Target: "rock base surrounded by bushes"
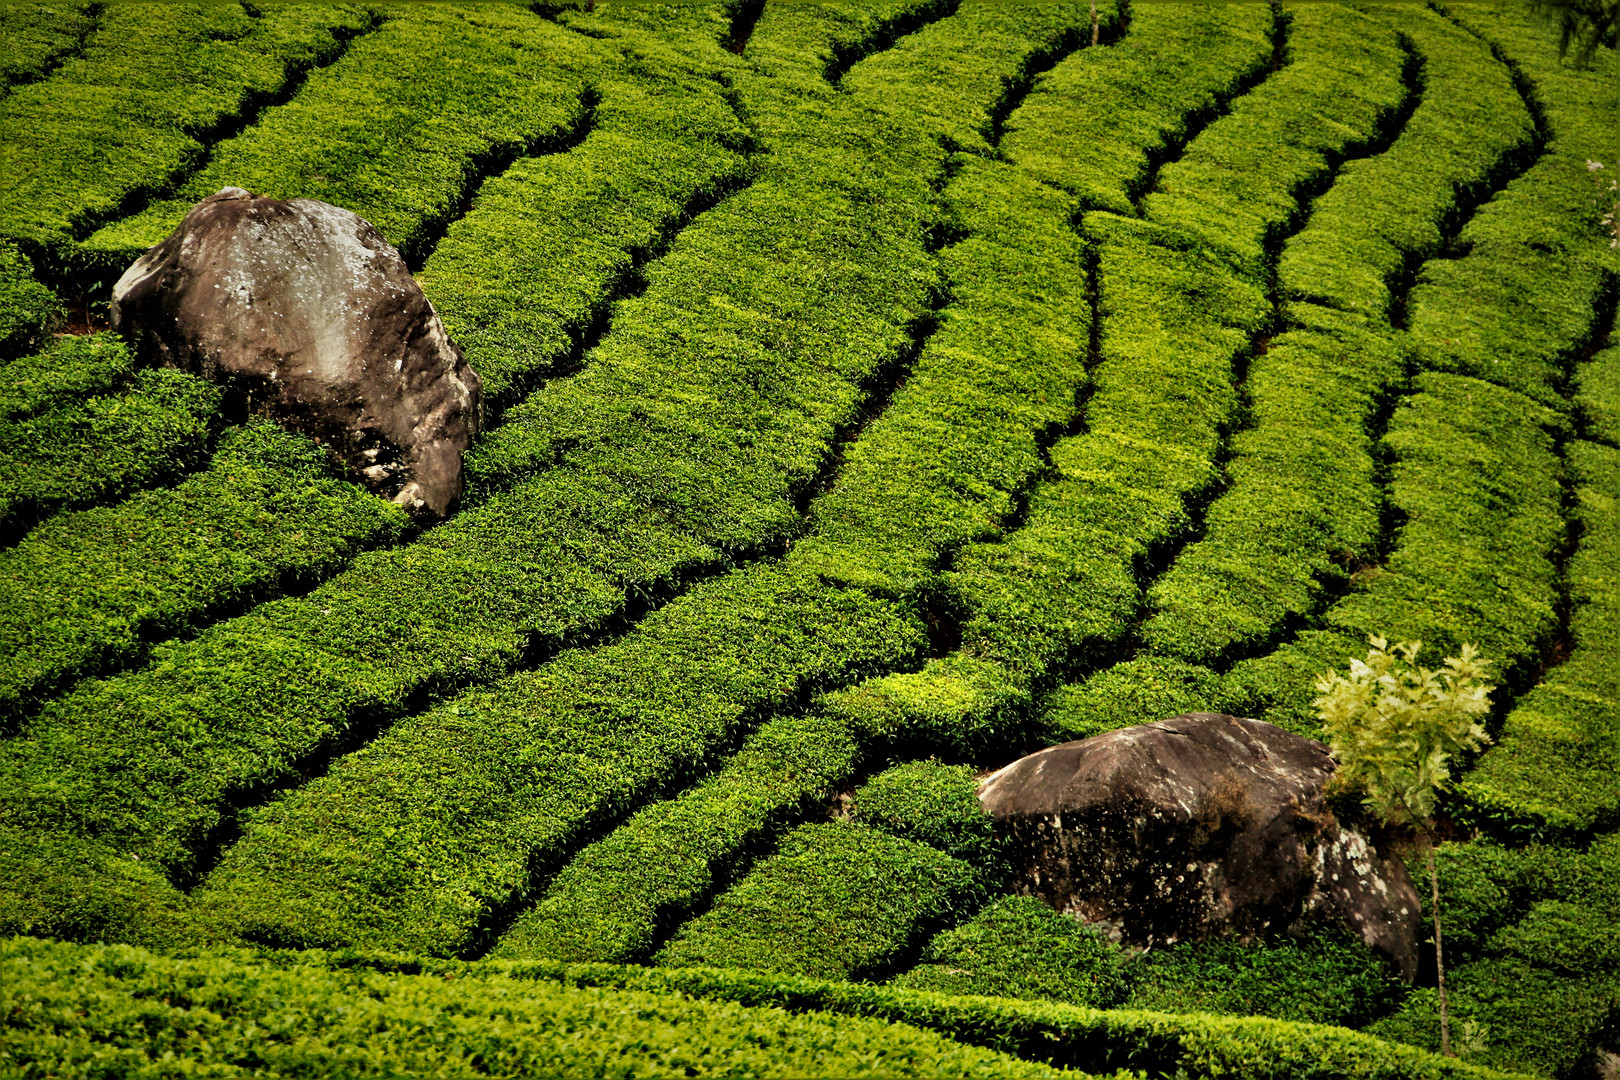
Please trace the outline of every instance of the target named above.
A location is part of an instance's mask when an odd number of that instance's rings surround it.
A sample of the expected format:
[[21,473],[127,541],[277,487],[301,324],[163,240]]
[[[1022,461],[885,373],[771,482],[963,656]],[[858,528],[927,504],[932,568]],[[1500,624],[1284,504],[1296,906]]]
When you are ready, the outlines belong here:
[[1192,713],[1044,749],[985,777],[979,794],[1018,869],[1021,889],[1086,922],[1104,924],[1118,941],[1148,947],[1227,934],[1245,940],[1303,931],[1313,922],[1343,921],[1409,981],[1416,973],[1422,914],[1418,896],[1402,861],[1378,850],[1359,828],[1339,820],[1324,801],[1323,788],[1335,766],[1325,746],[1267,723],[1220,714]]

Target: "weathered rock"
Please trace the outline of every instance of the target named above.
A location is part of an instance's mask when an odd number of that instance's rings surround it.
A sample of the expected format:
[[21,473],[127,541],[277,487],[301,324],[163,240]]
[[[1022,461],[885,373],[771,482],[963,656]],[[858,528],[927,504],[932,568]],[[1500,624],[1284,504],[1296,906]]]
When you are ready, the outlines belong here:
[[1335,767],[1326,747],[1268,723],[1198,712],[1040,750],[983,779],[979,796],[1020,867],[1022,888],[1083,921],[1106,924],[1117,938],[1142,947],[1228,934],[1244,939],[1303,932],[1315,922],[1342,921],[1410,981],[1416,971],[1421,930],[1419,897],[1401,860],[1378,852],[1361,830],[1338,819],[1324,801],[1323,788]]
[[373,490],[399,503],[421,521],[446,517],[462,491],[462,455],[481,425],[482,386],[398,254],[372,225],[350,212],[313,199],[276,200],[229,187],[197,203],[174,233],[135,262],[115,285],[111,321],[144,361],[185,369],[226,383],[244,407],[315,435]]

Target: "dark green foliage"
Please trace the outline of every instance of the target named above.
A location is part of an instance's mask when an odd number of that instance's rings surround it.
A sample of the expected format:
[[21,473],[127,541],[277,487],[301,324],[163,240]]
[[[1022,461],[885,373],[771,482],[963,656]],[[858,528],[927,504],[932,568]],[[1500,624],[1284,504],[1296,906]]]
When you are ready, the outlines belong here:
[[1211,112],[1271,59],[1272,13],[1260,5],[1234,4],[1198,7],[1145,3],[1132,12],[1129,30],[1121,42],[1106,49],[1081,50],[1044,75],[1009,122],[1002,148],[1009,159],[1043,182],[1054,184],[1074,196],[1083,206],[1127,214],[1135,212],[1131,202],[1149,173],[1150,163],[1185,138],[1194,118]]
[[[1447,987],[1453,1045],[1462,1060],[1498,1069],[1544,1076],[1570,1077],[1591,1063],[1594,1043],[1612,1030],[1612,1018],[1620,1007],[1620,979],[1610,976],[1571,978],[1509,958],[1492,958],[1447,968]],[[1414,990],[1398,1013],[1370,1025],[1367,1033],[1430,1050],[1438,1048],[1438,997],[1432,989]]]
[[110,507],[60,515],[37,527],[15,547],[0,551],[0,723],[10,719],[31,699],[73,677],[137,657],[144,642],[169,636],[212,611],[235,609],[300,581],[327,575],[359,550],[397,539],[408,523],[402,510],[335,476],[328,455],[305,437],[284,432],[266,421],[223,435],[209,466],[173,489],[147,492]]
[[1468,816],[1481,823],[1531,835],[1580,835],[1620,821],[1620,449],[1574,440],[1565,446],[1573,487],[1579,540],[1565,571],[1571,604],[1568,660],[1549,671],[1509,714],[1497,741],[1460,785]]
[[723,967],[841,979],[875,976],[941,923],[962,917],[982,900],[982,879],[972,867],[931,847],[846,822],[805,825],[787,835],[779,852],[758,864],[742,881],[719,897],[709,911],[690,922],[652,959],[664,967]]
[[356,40],[336,63],[313,72],[297,95],[236,136],[213,146],[207,164],[165,199],[91,237],[85,244],[97,258],[116,266],[169,234],[194,202],[230,184],[277,198],[313,197],[359,213],[411,260],[425,256],[434,231],[457,215],[485,163],[559,144],[582,119],[582,81],[597,52],[592,43],[514,5],[433,5],[392,8],[382,26]]
[[[31,261],[13,244],[0,241],[0,361],[7,360],[21,353],[41,347],[48,331],[61,315],[61,305],[50,289],[35,280]],[[0,5],[0,17],[9,8]]]
[[1223,690],[1220,677],[1208,669],[1170,659],[1149,656],[1122,662],[1092,675],[1083,682],[1060,687],[1048,701],[1042,723],[1051,729],[1051,737],[1059,741],[1085,738],[1123,727],[1166,719],[1187,712],[1220,711]]
[[133,376],[135,357],[116,336],[109,334],[60,337],[41,352],[20,358],[0,367],[0,422],[20,420],[54,407],[70,404],[81,398],[105,394],[128,385]]
[[1229,941],[1186,942],[1135,957],[1126,968],[1131,990],[1122,1007],[1160,1012],[1263,1016],[1290,1021],[1360,1027],[1398,1005],[1407,989],[1365,945],[1342,927],[1316,927],[1307,941],[1282,940],[1244,945]]
[[291,962],[270,967],[243,954],[198,954],[172,959],[117,945],[87,948],[18,939],[0,944],[0,1004],[8,1018],[0,1049],[8,1065],[44,1075],[125,1075],[152,1072],[156,1058],[166,1074],[278,1076],[436,1075],[674,1077],[801,1077],[809,1075],[1029,1077],[1058,1075],[1050,1068],[952,1041],[943,1035],[877,1019],[797,1014],[663,993],[582,988],[469,970],[432,974],[404,974]]
[[188,946],[201,937],[186,907],[185,897],[163,877],[159,869],[109,847],[71,834],[22,833],[0,825],[0,934],[96,942],[116,942],[165,949]]
[[753,733],[717,773],[673,798],[647,806],[600,841],[582,850],[551,882],[538,902],[521,916],[499,944],[494,955],[505,958],[549,958],[570,961],[622,962],[644,958],[658,943],[658,933],[686,919],[744,860],[744,852],[765,841],[777,823],[827,797],[834,786],[848,779],[857,765],[858,747],[845,725],[832,716],[785,717],[775,718]]
[[552,964],[510,967],[513,976],[580,985],[657,990],[676,989],[696,997],[881,1018],[950,1033],[954,1039],[1017,1053],[1020,1057],[1100,1072],[1123,1069],[1132,1074],[1265,1080],[1325,1080],[1349,1077],[1406,1080],[1433,1078],[1498,1077],[1502,1074],[1342,1029],[1261,1018],[1147,1013],[1121,1009],[1097,1010],[1068,1004],[957,997],[899,989],[758,973]]
[[1056,912],[1038,898],[1012,895],[993,902],[967,922],[936,935],[923,950],[918,965],[891,980],[892,986],[955,995],[975,995],[1052,1001],[1106,1009],[1121,1004],[1129,986],[1122,953],[1092,929]]
[[1598,188],[1586,166],[1588,158],[1611,163],[1620,157],[1620,102],[1613,89],[1620,81],[1620,58],[1611,53],[1596,59],[1593,70],[1581,71],[1559,60],[1555,39],[1524,5],[1457,5],[1450,16],[1498,45],[1532,82],[1546,119],[1547,152],[1485,205],[1460,233],[1457,247],[1463,257],[1427,264],[1411,296],[1411,330],[1425,365],[1465,373],[1507,386],[1555,408],[1565,409],[1567,363],[1589,339],[1617,264],[1596,211]]
[[[694,210],[717,201],[751,175],[743,153],[751,137],[725,99],[722,84],[705,69],[620,28],[623,56],[608,58],[594,73],[598,95],[585,140],[566,153],[520,157],[507,171],[484,181],[469,212],[453,223],[420,274],[421,285],[495,401],[505,401],[566,366],[596,320],[606,315],[616,294],[635,284],[633,270]],[[714,47],[706,61],[719,69],[726,54]]]
[[1592,439],[1620,448],[1620,344],[1598,354],[1577,369],[1576,376],[1577,392],[1574,399],[1583,421],[1585,434]]
[[58,250],[144,193],[152,193],[186,172],[200,158],[207,133],[282,89],[297,71],[335,55],[342,48],[341,37],[353,34],[371,20],[361,8],[331,5],[268,5],[258,18],[238,4],[195,3],[152,7],[132,4],[106,5],[81,54],[69,59],[46,80],[20,87],[0,102],[0,234]]
[[1427,373],[1416,380],[1417,391],[1396,410],[1385,441],[1395,457],[1389,499],[1405,518],[1390,557],[1322,615],[1326,629],[1308,631],[1270,656],[1237,664],[1228,682],[1229,706],[1307,735],[1316,732],[1311,683],[1322,671],[1342,666],[1348,657],[1364,655],[1367,634],[1425,642],[1425,658],[1455,655],[1466,640],[1495,662],[1491,673],[1509,684],[1524,677],[1556,623],[1554,553],[1562,539],[1558,461],[1552,449],[1559,417],[1519,394],[1474,379]]
[[167,368],[136,372],[127,391],[60,405],[23,420],[0,423],[0,535],[15,535],[54,510],[88,506],[183,474],[204,462],[222,395],[218,387],[195,376]]
[[77,47],[94,25],[93,5],[86,3],[49,3],[14,0],[0,6],[0,97],[16,84],[30,82],[40,77],[54,64]]
[[[921,626],[889,605],[765,564],[703,583],[651,615],[625,637],[596,649],[565,652],[549,664],[466,693],[395,723],[385,734],[335,763],[329,773],[253,813],[198,895],[226,929],[258,941],[294,945],[362,944],[455,956],[489,946],[487,922],[527,905],[533,866],[555,866],[599,826],[621,819],[648,798],[707,771],[750,717],[787,709],[815,689],[903,663],[921,646]],[[223,789],[241,756],[270,757],[309,728],[276,730],[260,718],[256,724],[213,733],[213,769],[185,774],[138,832],[119,818],[129,794],[155,789],[167,762],[153,759],[145,777],[113,787],[80,767],[68,792],[58,780],[42,818],[83,792],[82,818],[96,814],[95,827],[134,837],[183,873],[201,832],[219,820]],[[119,744],[104,739],[97,751],[108,768]]]
[[928,844],[951,856],[968,861],[990,873],[998,870],[999,850],[990,816],[984,812],[977,798],[978,783],[974,768],[964,765],[950,766],[929,760],[897,765],[868,781],[855,791],[849,815],[855,822],[902,838]]
[[1436,13],[1416,5],[1392,5],[1379,11],[1380,21],[1406,36],[1415,53],[1421,100],[1386,152],[1346,163],[1332,187],[1313,203],[1309,223],[1285,246],[1277,268],[1283,297],[1324,305],[1384,323],[1392,313],[1403,270],[1438,253],[1444,229],[1454,222],[1459,200],[1478,201],[1503,165],[1526,152],[1534,136],[1531,117],[1514,87],[1509,70],[1492,58],[1488,45]]
[[[1143,216],[1223,251],[1250,275],[1265,276],[1273,254],[1267,250],[1303,215],[1300,198],[1309,188],[1330,178],[1333,163],[1371,142],[1381,122],[1395,111],[1406,92],[1400,80],[1403,55],[1391,30],[1360,12],[1342,6],[1311,4],[1287,11],[1287,62],[1251,91],[1231,101],[1228,112],[1191,142],[1181,157],[1162,167],[1154,190],[1141,199]],[[1201,42],[1196,54],[1202,57],[1209,46]],[[1191,8],[1182,17],[1209,9]]]

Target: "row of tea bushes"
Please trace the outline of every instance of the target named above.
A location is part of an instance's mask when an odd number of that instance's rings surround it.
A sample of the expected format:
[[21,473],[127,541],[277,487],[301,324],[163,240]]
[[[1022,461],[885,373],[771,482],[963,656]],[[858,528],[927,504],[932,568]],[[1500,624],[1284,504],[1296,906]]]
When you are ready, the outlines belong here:
[[1256,1017],[1169,1014],[1121,1009],[1101,1010],[1053,1002],[1025,1002],[982,997],[965,997],[762,973],[701,969],[643,969],[605,965],[513,964],[497,968],[516,977],[578,985],[646,989],[675,989],[696,997],[877,1018],[951,1033],[952,1038],[1034,1060],[1101,1073],[1135,1069],[1138,1074],[1252,1078],[1256,1080],[1326,1080],[1330,1077],[1432,1078],[1499,1077],[1502,1073],[1339,1028]]
[[15,546],[0,551],[0,723],[9,726],[31,703],[75,677],[130,663],[150,641],[169,637],[220,610],[239,609],[267,596],[326,576],[358,551],[397,540],[409,523],[401,509],[337,477],[327,454],[303,436],[287,433],[266,421],[223,433],[207,466],[173,488],[147,491],[108,507],[58,515],[33,530]]
[[48,332],[61,314],[60,305],[54,293],[35,278],[31,260],[13,243],[0,240],[0,363],[43,347]]
[[736,885],[719,896],[709,910],[684,925],[652,959],[654,965],[669,967],[724,967],[843,980],[873,977],[882,973],[938,926],[961,921],[983,902],[984,879],[971,865],[917,841],[900,838],[852,822],[836,821],[802,825],[785,836],[779,850],[760,862]]
[[1009,117],[1000,150],[1036,178],[1070,193],[1084,208],[1134,214],[1134,201],[1157,164],[1220,108],[1263,73],[1274,57],[1274,14],[1261,6],[1236,4],[1197,8],[1178,5],[1142,5],[1131,12],[1127,30],[1114,48],[1076,52],[1038,80],[1014,117]]
[[459,214],[485,171],[520,155],[562,144],[584,124],[583,85],[599,52],[590,41],[514,5],[432,5],[399,7],[376,29],[354,41],[340,59],[312,73],[292,98],[260,115],[256,123],[210,147],[206,163],[142,212],[103,228],[85,241],[84,257],[115,272],[169,233],[196,201],[228,185],[271,196],[316,198],[349,209],[373,224],[414,265],[427,255],[438,232]]
[[32,2],[7,4],[0,8],[0,97],[19,84],[37,80],[78,49],[97,23],[94,5],[86,3],[58,4]]
[[1390,5],[1377,11],[1381,25],[1405,35],[1415,53],[1415,107],[1396,138],[1383,153],[1348,164],[1328,191],[1314,202],[1307,226],[1288,242],[1277,266],[1281,298],[1321,305],[1385,323],[1404,306],[1405,275],[1439,252],[1448,235],[1454,235],[1462,214],[1499,188],[1506,174],[1523,167],[1537,140],[1533,120],[1506,67],[1493,59],[1487,45],[1432,11],[1414,6]]
[[1494,44],[1521,72],[1543,121],[1546,153],[1471,219],[1458,238],[1458,258],[1434,261],[1425,268],[1410,298],[1412,335],[1424,367],[1466,374],[1511,388],[1555,409],[1567,409],[1570,363],[1602,329],[1601,319],[1613,302],[1613,276],[1620,272],[1620,256],[1606,245],[1612,237],[1597,223],[1598,185],[1587,160],[1613,163],[1620,158],[1620,104],[1611,91],[1620,75],[1620,59],[1609,53],[1596,59],[1590,71],[1565,63],[1542,23],[1526,10],[1457,4],[1450,15]]
[[125,947],[76,947],[19,939],[0,944],[0,1004],[8,1014],[0,1055],[12,1067],[43,1074],[116,1073],[160,1068],[219,1076],[351,1076],[360,1073],[694,1077],[841,1075],[1019,1077],[1073,1075],[951,1040],[947,1035],[878,1019],[805,1013],[692,998],[672,991],[627,991],[576,987],[468,970],[437,977],[305,964],[267,965],[244,956],[160,957]]
[[220,388],[192,375],[168,369],[137,371],[123,391],[72,401],[19,420],[0,421],[0,536],[10,540],[56,510],[95,505],[185,474],[204,462],[219,421]]
[[1493,663],[1492,676],[1520,686],[1533,673],[1541,650],[1556,629],[1557,571],[1553,558],[1563,539],[1561,464],[1554,445],[1563,418],[1522,395],[1469,377],[1427,372],[1415,378],[1416,392],[1397,407],[1384,440],[1394,455],[1388,498],[1403,518],[1392,552],[1362,584],[1326,609],[1319,628],[1305,631],[1272,654],[1236,664],[1227,682],[1230,708],[1309,735],[1316,731],[1311,685],[1318,673],[1364,655],[1369,633],[1425,642],[1427,658],[1455,655],[1463,642],[1474,642]]
[[241,4],[111,4],[99,14],[81,49],[43,80],[19,87],[0,101],[0,236],[46,249],[59,259],[86,232],[189,173],[205,156],[213,134],[296,82],[300,72],[340,55],[345,41],[370,25],[371,15],[356,5],[274,5],[255,17]]
[[1251,364],[1247,379],[1248,423],[1234,438],[1224,491],[1209,507],[1200,539],[1187,547],[1149,592],[1154,611],[1142,629],[1149,651],[1196,664],[1218,664],[1236,652],[1257,650],[1317,612],[1325,589],[1344,583],[1351,565],[1377,556],[1381,504],[1370,435],[1375,417],[1403,381],[1411,348],[1387,326],[1392,306],[1405,303],[1402,269],[1437,252],[1447,226],[1531,140],[1530,118],[1505,69],[1483,44],[1430,11],[1402,9],[1385,12],[1391,25],[1409,35],[1423,66],[1419,99],[1403,127],[1381,152],[1349,162],[1282,250],[1278,270],[1285,328]]
[[[130,675],[86,684],[39,712],[24,738],[1,749],[7,820],[46,830],[70,827],[159,862],[180,881],[193,875],[231,791],[282,781],[313,754],[366,737],[381,722],[419,708],[428,694],[497,677],[538,644],[555,646],[592,632],[631,602],[721,562],[725,548],[762,545],[798,526],[794,495],[814,474],[840,424],[859,406],[860,384],[911,340],[904,326],[924,310],[922,224],[932,192],[902,156],[903,171],[850,150],[834,158],[823,146],[806,152],[689,226],[649,272],[648,291],[620,306],[613,331],[585,369],[496,431],[494,438],[557,434],[575,446],[568,463],[491,499],[400,550],[367,554],[306,597],[278,601],[153,652],[152,663]],[[864,259],[829,263],[827,255],[852,243]],[[736,306],[712,305],[719,274]],[[865,212],[877,192],[890,213],[880,222]],[[774,111],[791,119],[795,90]],[[837,95],[823,80],[814,102]],[[938,154],[937,147],[911,144],[911,153]],[[716,407],[715,388],[727,388],[724,410]],[[799,251],[777,246],[796,236]]]
[[[614,301],[637,287],[642,266],[699,212],[748,182],[753,175],[746,156],[754,140],[727,100],[721,77],[730,79],[734,58],[712,46],[720,27],[692,16],[706,9],[684,4],[679,10],[697,25],[647,28],[598,20],[605,56],[591,72],[593,101],[584,139],[564,153],[527,155],[483,182],[469,212],[451,224],[417,279],[483,381],[487,402],[510,405],[545,378],[565,373],[609,316]],[[710,49],[676,50],[676,46],[707,31]],[[647,18],[662,9],[647,7],[640,14]]]
[[1568,627],[1568,657],[1516,703],[1496,741],[1459,785],[1467,816],[1494,832],[1577,837],[1620,823],[1620,449],[1596,443],[1572,440],[1565,448],[1574,488],[1578,544],[1564,572],[1572,606]]
[[[215,875],[221,894],[244,906],[249,932],[262,938],[392,940],[402,936],[433,952],[458,952],[485,947],[491,926],[530,895],[529,865],[553,865],[601,822],[621,817],[647,796],[706,767],[751,717],[778,711],[814,688],[907,663],[919,648],[920,624],[912,615],[862,594],[823,585],[790,557],[782,567],[765,563],[700,585],[651,616],[618,644],[568,658],[502,685],[504,715],[528,717],[538,742],[527,765],[504,748],[461,760],[503,792],[512,767],[540,770],[516,789],[571,793],[562,804],[522,797],[468,808],[490,824],[473,834],[441,812],[428,747],[448,741],[456,705],[400,723],[365,751],[346,760],[326,779],[261,814]],[[334,884],[356,871],[353,862],[326,860],[318,851],[371,842],[385,819],[411,818],[418,844],[447,851],[443,866],[350,887]],[[694,234],[727,238],[736,227],[756,228],[759,208],[790,198],[800,219],[809,198],[800,167],[790,177],[769,172],[687,230],[656,273],[664,273]],[[538,733],[562,724],[576,742],[589,738],[587,702],[594,696],[618,701],[643,734],[591,755],[541,753],[554,739]],[[625,320],[681,295],[655,275],[646,296],[622,304],[618,323],[571,389],[623,356],[642,356],[636,323],[625,345],[618,336]],[[1019,62],[1019,40],[984,36],[978,44],[985,74],[963,91],[992,97]],[[826,169],[839,127],[870,106],[857,94],[813,129]],[[875,183],[893,173],[844,169],[837,180],[816,184],[821,205],[853,183]],[[780,13],[783,25],[760,25],[753,37],[814,29],[821,14],[794,8]],[[543,432],[532,398],[508,422]],[[802,332],[822,336],[838,308],[825,306]],[[294,836],[308,872],[281,869]],[[267,882],[298,894],[296,901],[273,903],[263,899]],[[407,797],[384,780],[411,761]],[[551,687],[556,679],[581,687],[578,707]],[[724,528],[724,517],[691,515],[690,528]],[[918,132],[910,154],[938,153],[925,132]],[[805,89],[809,101],[841,101],[837,91]],[[342,825],[321,821],[335,805],[346,807]],[[712,292],[712,282],[695,278],[681,286]],[[366,905],[407,916],[373,918]],[[906,187],[890,179],[896,210]],[[773,498],[759,486],[735,497]],[[650,460],[646,460],[642,478],[657,477]],[[747,274],[756,264],[746,260],[734,272]],[[665,424],[677,418],[668,408],[660,410]],[[921,212],[911,236],[921,239]],[[774,273],[797,271],[778,261]],[[772,220],[787,221],[785,204]],[[867,303],[858,291],[846,303]]]

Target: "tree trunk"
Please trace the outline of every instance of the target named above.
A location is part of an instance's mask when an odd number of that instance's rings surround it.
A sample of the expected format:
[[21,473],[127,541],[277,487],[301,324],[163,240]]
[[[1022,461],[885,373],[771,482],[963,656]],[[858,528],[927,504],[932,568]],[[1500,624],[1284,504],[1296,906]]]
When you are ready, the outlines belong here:
[[1444,971],[1441,924],[1439,905],[1440,901],[1436,863],[1434,838],[1431,833],[1427,838],[1426,849],[1428,870],[1431,881],[1436,964],[1441,1033],[1441,1052],[1443,1056],[1454,1056],[1450,1047],[1449,1020]]
[[1099,27],[1096,0],[1090,0],[1091,34],[1091,44],[1094,46],[1098,44],[1099,36]]

